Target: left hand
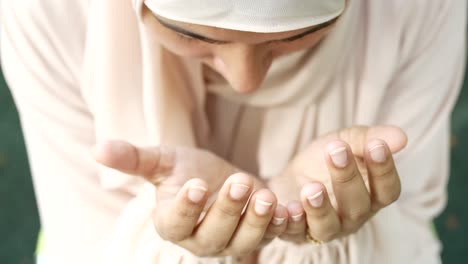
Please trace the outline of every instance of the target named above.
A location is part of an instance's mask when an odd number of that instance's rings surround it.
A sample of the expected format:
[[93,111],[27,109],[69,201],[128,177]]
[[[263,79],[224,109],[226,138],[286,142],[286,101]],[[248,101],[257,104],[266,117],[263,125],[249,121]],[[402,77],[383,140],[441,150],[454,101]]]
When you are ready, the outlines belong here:
[[[355,232],[380,209],[392,204],[399,196],[401,190],[399,177],[391,154],[403,149],[406,144],[406,136],[400,128],[386,126],[384,127],[354,127],[331,133],[316,140],[312,143],[291,162],[283,175],[270,181],[269,188],[276,193],[280,202],[291,201],[288,206],[289,213],[292,217],[287,229],[281,238],[297,242],[305,242],[306,232],[314,239],[326,242]],[[294,201],[294,194],[300,194],[299,201]],[[290,184],[292,180],[295,184]]]
[[126,173],[130,175],[141,176],[157,187],[156,197],[157,207],[153,214],[154,225],[158,234],[164,239],[184,248],[198,256],[226,256],[253,257],[258,249],[267,244],[284,231],[287,225],[287,209],[277,203],[275,195],[267,189],[263,188],[264,184],[253,176],[242,173],[231,164],[210,152],[194,148],[163,146],[141,148],[122,141],[110,141],[96,146],[94,150],[94,156],[97,161],[106,166]]

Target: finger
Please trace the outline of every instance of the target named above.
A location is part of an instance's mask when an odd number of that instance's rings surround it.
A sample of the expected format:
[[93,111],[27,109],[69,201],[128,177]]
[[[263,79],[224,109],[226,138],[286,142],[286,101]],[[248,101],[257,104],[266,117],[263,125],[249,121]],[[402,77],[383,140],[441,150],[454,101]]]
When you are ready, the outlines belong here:
[[197,254],[203,256],[218,254],[226,248],[239,223],[243,210],[253,189],[253,178],[243,173],[239,173],[233,175],[228,178],[220,190],[216,200],[207,213],[195,232],[193,238],[188,241],[183,243],[184,247],[198,251]]
[[260,189],[253,194],[245,213],[242,218],[236,231],[226,250],[227,254],[232,255],[243,256],[247,255],[257,249],[262,240],[275,212],[277,200],[275,195],[269,189]]
[[306,228],[306,221],[303,207],[300,201],[292,201],[288,203],[287,207],[289,218],[287,227],[285,231],[280,236],[281,239],[297,243],[301,243],[305,242],[304,236]]
[[275,210],[275,212],[272,219],[271,220],[265,233],[261,243],[260,242],[260,247],[262,247],[267,244],[269,243],[275,238],[281,234],[286,230],[288,218],[288,211],[286,207],[282,205],[278,204]]
[[[367,134],[367,140],[375,138],[380,138],[386,141],[392,153],[396,153],[400,151],[407,146],[408,139],[406,134],[401,128],[394,126],[378,126],[370,128]],[[365,144],[361,145],[364,146]]]
[[201,214],[208,196],[207,193],[208,188],[206,183],[199,179],[192,179],[187,182],[180,190],[174,199],[168,200],[158,201],[158,207],[155,213],[155,227],[159,235],[164,239],[173,242],[177,242],[186,239],[191,236]]
[[373,127],[361,126],[355,126],[340,130],[336,133],[332,133],[330,137],[328,137],[328,141],[335,140],[341,140],[349,143],[353,153],[357,156],[362,157],[364,156],[366,149],[366,144],[369,139],[380,138],[387,142],[390,148],[392,153],[397,153],[405,147],[407,143],[407,136],[401,128],[394,126],[377,126]]
[[100,163],[106,166],[129,174],[143,176],[151,181],[162,174],[168,173],[175,163],[176,153],[174,148],[164,146],[149,148],[140,148],[123,141],[106,141],[95,146],[92,151],[94,158]]
[[389,148],[385,141],[378,139],[374,139],[369,142],[367,146],[368,150],[365,157],[366,159],[366,163],[369,176],[369,185],[371,194],[372,210],[375,212],[380,209],[389,205],[397,200],[401,192],[401,183]]
[[306,213],[308,229],[312,237],[321,241],[327,242],[337,238],[341,230],[341,225],[340,220],[335,210],[331,204],[325,188],[321,183],[310,183],[305,185],[304,185],[301,191],[301,200]]
[[350,150],[349,145],[342,141],[335,141],[328,144],[325,156],[327,166],[331,176],[333,188],[338,209],[338,213],[341,218],[344,232],[352,231],[369,217],[371,205],[369,193],[366,187],[363,179],[354,160],[354,156]]

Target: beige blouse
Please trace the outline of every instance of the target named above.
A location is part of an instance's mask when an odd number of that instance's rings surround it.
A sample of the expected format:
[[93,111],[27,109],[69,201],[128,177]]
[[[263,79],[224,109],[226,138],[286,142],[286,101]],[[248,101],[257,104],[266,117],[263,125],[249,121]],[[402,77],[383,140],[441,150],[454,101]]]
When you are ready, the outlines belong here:
[[[3,71],[17,103],[25,136],[46,245],[39,259],[45,263],[236,263],[232,258],[198,258],[177,246],[159,238],[152,225],[155,189],[139,180],[98,166],[91,158],[90,149],[98,140],[120,138],[142,146],[166,142],[207,148],[245,170],[266,179],[277,176],[292,157],[315,138],[330,131],[357,124],[364,125],[390,124],[402,127],[409,135],[409,146],[395,158],[404,190],[398,202],[380,212],[354,234],[321,246],[301,245],[275,240],[261,251],[258,263],[333,263],[356,264],[391,263],[439,263],[441,246],[431,230],[431,221],[445,206],[448,173],[450,114],[458,93],[463,75],[467,5],[465,0],[352,0],[338,26],[318,49],[294,54],[281,59],[273,65],[258,94],[246,96],[231,94],[225,84],[214,80],[198,63],[174,56],[157,45],[148,45],[154,36],[138,22],[130,0],[31,0],[15,1],[1,0],[1,56]],[[168,117],[178,116],[181,122],[168,122]],[[170,85],[177,87],[174,92],[163,88]]]

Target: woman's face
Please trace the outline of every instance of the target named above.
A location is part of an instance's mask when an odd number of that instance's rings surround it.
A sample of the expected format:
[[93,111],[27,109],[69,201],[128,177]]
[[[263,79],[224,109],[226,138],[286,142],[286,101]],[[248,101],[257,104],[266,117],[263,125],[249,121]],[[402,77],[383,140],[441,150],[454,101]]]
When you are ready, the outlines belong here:
[[255,91],[260,85],[265,77],[274,59],[282,55],[305,49],[313,48],[328,34],[336,22],[334,21],[308,28],[278,33],[259,33],[231,30],[174,21],[157,16],[145,7],[143,13],[143,20],[157,36],[156,40],[167,49],[180,56],[199,59],[226,79],[234,90],[240,93],[247,93]]

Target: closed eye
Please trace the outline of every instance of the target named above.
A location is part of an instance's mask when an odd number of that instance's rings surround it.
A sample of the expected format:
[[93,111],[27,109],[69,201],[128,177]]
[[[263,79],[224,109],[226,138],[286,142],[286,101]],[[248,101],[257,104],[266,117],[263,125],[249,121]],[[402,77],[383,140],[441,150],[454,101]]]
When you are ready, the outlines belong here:
[[[155,15],[156,20],[163,26],[175,32],[179,37],[185,41],[195,41],[199,40],[210,44],[223,45],[232,43],[233,42],[212,39],[190,31],[168,23],[160,19]],[[333,20],[317,25],[306,31],[294,36],[283,39],[277,40],[273,40],[266,42],[266,44],[287,42],[291,42],[299,40],[330,26],[334,24],[338,19],[338,18],[333,19]]]

